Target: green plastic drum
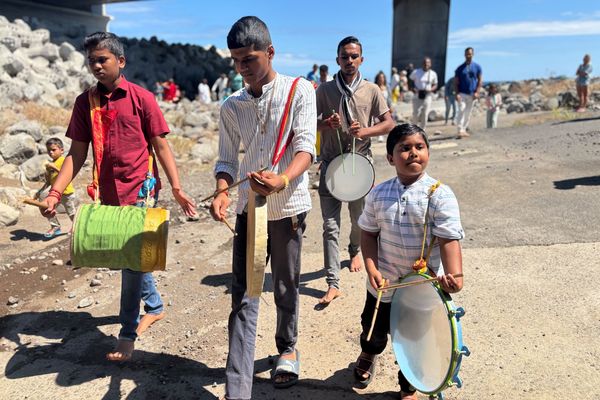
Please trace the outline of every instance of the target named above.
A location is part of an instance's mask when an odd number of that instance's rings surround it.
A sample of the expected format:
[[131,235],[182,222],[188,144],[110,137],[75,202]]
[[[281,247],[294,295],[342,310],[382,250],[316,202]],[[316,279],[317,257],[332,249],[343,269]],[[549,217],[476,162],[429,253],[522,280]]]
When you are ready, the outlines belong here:
[[161,208],[143,208],[132,206],[109,206],[94,204],[86,204],[79,208],[75,217],[71,242],[71,263],[77,267],[104,267],[114,269],[129,269],[145,272],[165,269],[168,232],[169,211]]

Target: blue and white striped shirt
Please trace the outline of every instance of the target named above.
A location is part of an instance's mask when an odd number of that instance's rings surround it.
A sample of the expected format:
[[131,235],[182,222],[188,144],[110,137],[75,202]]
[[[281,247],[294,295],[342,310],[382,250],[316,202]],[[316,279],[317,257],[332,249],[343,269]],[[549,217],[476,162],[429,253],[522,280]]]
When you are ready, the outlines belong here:
[[[220,110],[219,136],[219,158],[215,167],[215,174],[222,172],[229,174],[234,180],[245,178],[248,172],[257,171],[265,167],[270,167],[279,131],[279,127],[286,103],[294,78],[278,74],[274,80],[263,86],[263,94],[258,98],[253,97],[245,87],[226,99]],[[282,173],[291,162],[295,154],[302,151],[309,153],[315,158],[316,125],[316,100],[314,87],[307,81],[302,78],[298,83],[289,117],[288,128],[284,136],[284,144],[290,129],[295,135],[280,161],[272,170],[276,173]],[[293,180],[285,190],[268,196],[268,219],[272,221],[293,216],[311,209],[311,200],[308,188],[308,173],[304,172],[301,176]],[[241,214],[247,203],[250,186],[247,181],[238,187],[239,193],[236,213]],[[241,143],[246,151],[240,164],[238,158]],[[261,132],[264,124],[265,132]]]
[[[399,278],[413,271],[412,266],[416,260],[420,258],[423,236],[423,226],[427,207],[429,190],[436,180],[425,174],[411,186],[404,186],[397,177],[384,182],[375,187],[367,197],[363,213],[358,222],[361,229],[370,232],[379,232],[377,265],[382,277],[396,283]],[[449,187],[442,184],[433,194],[430,205],[425,253],[433,236],[448,239],[464,239],[464,234],[460,219],[460,214],[457,199]],[[427,266],[438,275],[444,274],[438,242],[436,241]],[[394,291],[383,293],[382,301],[390,302]],[[367,281],[367,288],[372,295],[377,296],[376,290]]]

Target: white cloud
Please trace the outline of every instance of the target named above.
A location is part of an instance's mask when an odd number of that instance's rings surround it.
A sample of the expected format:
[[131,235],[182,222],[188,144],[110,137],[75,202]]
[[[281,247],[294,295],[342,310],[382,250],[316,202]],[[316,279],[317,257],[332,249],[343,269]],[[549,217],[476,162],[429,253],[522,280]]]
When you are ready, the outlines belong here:
[[468,28],[455,31],[450,33],[449,38],[450,46],[507,39],[534,37],[565,36],[596,35],[600,35],[600,19],[587,19],[585,20],[555,21],[527,21],[499,24],[488,24],[475,28]]
[[280,53],[276,52],[275,57],[273,63],[275,67],[290,68],[306,68],[310,69],[313,64],[318,64],[320,63],[308,55],[304,54]]
[[477,52],[478,57],[479,56],[500,57],[515,57],[520,55],[519,53],[515,52],[506,51],[488,50],[482,50]]

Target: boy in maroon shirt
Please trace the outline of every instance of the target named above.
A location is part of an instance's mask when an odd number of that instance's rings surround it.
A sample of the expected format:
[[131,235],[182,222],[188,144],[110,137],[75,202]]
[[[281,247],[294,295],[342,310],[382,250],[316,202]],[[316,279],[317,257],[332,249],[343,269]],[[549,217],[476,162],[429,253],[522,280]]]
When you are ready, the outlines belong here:
[[[161,111],[152,93],[126,80],[120,71],[125,65],[124,49],[116,35],[104,32],[97,32],[86,37],[84,42],[89,68],[98,81],[97,85],[77,97],[66,136],[72,139],[72,145],[59,174],[45,201],[48,207],[45,213],[52,215],[64,189],[75,177],[86,159],[90,141],[96,149],[103,147],[96,189],[102,204],[115,206],[134,205],[138,197],[138,193],[148,171],[149,145],[153,149],[167,176],[172,188],[173,196],[188,217],[196,216],[195,205],[181,188],[173,154],[165,137],[169,130]],[[163,305],[151,274],[123,269],[119,320],[122,326],[116,348],[106,356],[110,361],[126,361],[131,358],[135,339],[154,322],[164,317]],[[106,129],[100,141],[94,133],[90,113],[90,100],[94,95],[99,104],[99,109]],[[155,194],[161,188],[155,160],[153,170],[156,179]],[[144,300],[146,315],[139,321],[140,299]]]

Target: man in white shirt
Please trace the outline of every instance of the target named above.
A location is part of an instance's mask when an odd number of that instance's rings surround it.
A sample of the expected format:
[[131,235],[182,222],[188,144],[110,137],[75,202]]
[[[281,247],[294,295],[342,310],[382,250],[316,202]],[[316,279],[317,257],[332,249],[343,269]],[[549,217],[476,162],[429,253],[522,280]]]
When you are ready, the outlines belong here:
[[226,91],[228,84],[228,79],[226,74],[225,73],[221,73],[219,78],[215,81],[211,89],[211,91],[214,95],[215,99],[220,101],[224,99],[225,97]]
[[[215,220],[224,221],[230,201],[228,189],[235,179],[251,177],[238,186],[238,203],[236,209],[236,234],[233,245],[232,307],[228,322],[229,346],[226,368],[226,399],[251,399],[252,391],[256,332],[260,297],[251,297],[247,295],[246,258],[246,243],[248,214],[245,210],[249,195],[257,194],[267,197],[268,241],[277,318],[275,341],[280,356],[272,375],[273,385],[277,388],[289,387],[299,381],[300,361],[297,348],[301,249],[306,215],[311,208],[307,171],[315,158],[316,110],[315,89],[308,81],[278,74],[273,68],[272,62],[275,52],[269,32],[264,22],[256,17],[243,17],[232,26],[227,38],[228,46],[237,71],[242,75],[247,86],[231,95],[223,102],[220,112],[219,135],[219,158],[215,167],[217,190],[226,190],[215,197],[211,205],[211,214]],[[286,102],[295,84],[295,90],[289,111]],[[246,151],[239,162],[239,151],[242,144]],[[287,124],[281,124],[282,118],[287,112]]]
[[437,89],[438,81],[436,72],[431,69],[431,60],[429,57],[425,57],[423,61],[423,68],[416,69],[411,74],[409,78],[414,82],[414,91],[415,95],[413,98],[413,123],[417,124],[424,130],[427,124],[428,116],[433,98],[433,92]]
[[206,104],[210,104],[211,102],[211,92],[206,78],[203,78],[201,82],[199,83],[198,88],[198,98],[201,103]]

